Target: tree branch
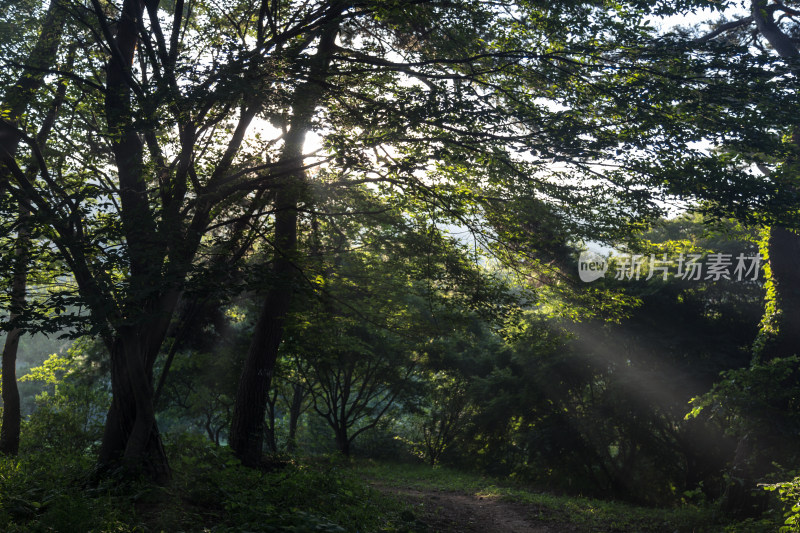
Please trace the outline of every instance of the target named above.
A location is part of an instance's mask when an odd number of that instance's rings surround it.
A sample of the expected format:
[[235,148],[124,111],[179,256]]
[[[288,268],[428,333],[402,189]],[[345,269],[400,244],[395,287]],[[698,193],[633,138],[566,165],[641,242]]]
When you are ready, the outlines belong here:
[[738,27],[752,23],[754,21],[754,17],[752,15],[747,17],[725,23],[719,26],[714,30],[703,36],[693,41],[694,43],[701,44],[707,42],[721,34]]

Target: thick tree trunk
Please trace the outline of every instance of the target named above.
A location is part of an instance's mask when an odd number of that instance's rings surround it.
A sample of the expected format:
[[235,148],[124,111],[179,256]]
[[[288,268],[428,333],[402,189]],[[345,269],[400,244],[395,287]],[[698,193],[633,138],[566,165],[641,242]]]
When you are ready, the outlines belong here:
[[770,274],[768,279],[769,285],[767,304],[762,322],[762,329],[756,342],[754,362],[765,362],[778,357],[787,357],[795,354],[800,355],[800,236],[795,232],[779,226],[774,226],[769,229],[767,241],[767,250]]
[[[261,460],[264,432],[264,422],[268,392],[282,336],[284,320],[289,308],[291,298],[294,267],[288,259],[282,258],[276,260],[274,275],[276,282],[264,302],[256,325],[238,387],[232,420],[230,444],[242,463],[248,466],[257,466]],[[276,236],[281,227],[282,244],[292,246],[283,250],[293,249],[296,236],[296,211],[287,210],[277,216],[282,222],[276,229]]]
[[264,419],[268,392],[282,337],[285,319],[290,307],[297,275],[297,208],[305,193],[306,185],[302,154],[306,133],[310,128],[315,109],[322,97],[323,85],[338,29],[338,21],[329,23],[323,31],[317,53],[309,75],[309,81],[296,89],[293,104],[293,114],[285,141],[280,167],[287,175],[279,184],[275,202],[276,211],[274,235],[275,251],[272,275],[272,283],[260,312],[239,382],[231,425],[230,444],[242,463],[248,466],[257,466],[261,460],[264,432]]
[[156,422],[153,404],[152,365],[147,370],[148,355],[137,331],[123,329],[115,341],[111,356],[111,371],[113,399],[107,417],[99,459],[100,467],[111,468],[121,465],[130,472],[144,474],[156,482],[163,483],[169,479],[169,467]]
[[112,404],[107,415],[102,444],[98,460],[101,470],[120,466],[133,473],[141,473],[158,483],[165,483],[169,478],[170,471],[156,422],[154,404],[153,368],[167,331],[179,297],[177,289],[167,290],[155,297],[153,303],[144,307],[135,325],[117,325],[116,336],[110,346]]
[[[19,342],[22,331],[20,327],[15,326],[7,335],[2,356],[2,390],[3,408],[2,427],[0,431],[0,453],[16,455],[19,449],[21,414],[20,409],[20,399],[16,377],[16,361]],[[15,258],[12,277],[10,318],[12,323],[23,313],[26,303],[28,264],[30,252],[30,231],[29,224],[30,212],[25,208],[20,208],[20,214],[17,239],[15,247]]]
[[[754,362],[759,362],[800,353],[800,269],[800,236],[795,232],[779,226],[772,226],[767,241],[767,253],[771,273],[769,280],[771,284],[764,316],[762,320],[762,330],[756,342]],[[766,0],[751,0],[751,11],[758,31],[783,58],[797,58],[799,54],[797,46],[780,28],[773,19],[773,14],[766,10],[767,4]],[[800,132],[794,132],[793,141],[797,151],[792,160],[783,163],[797,171],[800,167]],[[783,186],[797,187],[796,183],[788,183]]]

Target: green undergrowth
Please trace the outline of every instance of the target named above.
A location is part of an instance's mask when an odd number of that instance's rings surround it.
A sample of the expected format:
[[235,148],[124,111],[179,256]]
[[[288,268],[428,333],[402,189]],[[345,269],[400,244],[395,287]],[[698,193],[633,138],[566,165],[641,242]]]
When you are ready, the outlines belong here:
[[670,509],[648,508],[617,502],[578,497],[556,495],[515,486],[512,482],[443,467],[435,467],[419,464],[395,464],[365,460],[353,463],[353,470],[371,482],[398,488],[408,488],[423,491],[452,491],[471,494],[485,498],[496,498],[506,501],[525,505],[526,514],[534,519],[553,524],[567,524],[578,531],[595,532],[616,531],[623,532],[711,532],[742,533],[776,532],[781,522],[778,515],[769,514],[762,519],[739,522],[730,521],[713,506],[687,505]]
[[14,458],[0,458],[0,532],[90,531],[105,532],[331,532],[408,531],[402,517],[406,506],[372,489],[338,460],[282,461],[269,471],[247,469],[241,466],[227,448],[217,447],[201,438],[184,436],[167,443],[173,474],[170,484],[162,488],[140,481],[123,480],[113,475],[98,481],[92,479],[93,454],[78,453],[72,450],[41,450]]
[[744,532],[777,531],[775,524],[765,520],[726,524],[713,507],[690,506],[673,509],[648,509],[620,503],[540,493],[499,480],[446,468],[433,468],[423,465],[384,463],[364,460],[351,462],[336,458],[294,459],[277,457],[269,468],[255,470],[242,467],[227,448],[215,446],[200,436],[182,435],[165,441],[173,473],[170,483],[162,487],[112,474],[98,480],[92,471],[95,454],[90,447],[83,451],[67,445],[45,446],[26,452],[17,458],[0,457],[0,531],[7,532],[225,532],[373,532],[436,533],[426,525],[424,511],[370,485],[437,491],[454,491],[523,504],[528,516],[556,526],[564,524],[574,531],[687,532]]

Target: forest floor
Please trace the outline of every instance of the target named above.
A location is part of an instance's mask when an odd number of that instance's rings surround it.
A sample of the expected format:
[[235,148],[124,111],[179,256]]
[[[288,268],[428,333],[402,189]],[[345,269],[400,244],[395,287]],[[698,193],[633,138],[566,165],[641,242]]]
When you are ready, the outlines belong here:
[[372,488],[407,505],[401,520],[408,525],[400,530],[416,533],[511,533],[636,532],[737,532],[776,531],[755,523],[733,523],[720,519],[713,507],[687,505],[668,509],[648,508],[617,502],[556,495],[515,485],[511,482],[444,468],[433,468],[423,465],[396,464],[370,461],[356,461],[351,468]]
[[172,480],[164,486],[114,474],[101,478],[93,477],[95,454],[65,441],[36,449],[26,442],[27,452],[17,457],[0,456],[0,530],[4,533],[95,531],[99,533],[136,533],[184,531],[211,531],[218,533],[264,532],[399,533],[703,533],[775,533],[783,520],[778,513],[759,521],[735,522],[725,518],[714,505],[685,503],[671,508],[647,508],[618,502],[554,494],[508,478],[494,478],[471,472],[427,465],[362,459],[346,460],[338,456],[283,458],[268,469],[243,468],[228,448],[211,445],[202,435],[181,434],[165,442],[172,466]]
[[382,493],[396,497],[418,511],[420,523],[433,531],[442,532],[486,533],[490,532],[503,533],[554,533],[580,531],[574,524],[557,524],[543,522],[539,516],[545,509],[536,506],[501,501],[498,496],[481,496],[431,488],[422,490],[384,485],[376,481],[370,481],[370,485]]

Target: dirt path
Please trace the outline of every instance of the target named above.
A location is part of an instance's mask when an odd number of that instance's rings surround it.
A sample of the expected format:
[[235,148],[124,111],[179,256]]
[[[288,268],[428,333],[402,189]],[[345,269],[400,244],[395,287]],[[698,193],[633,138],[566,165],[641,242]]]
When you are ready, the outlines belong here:
[[429,489],[421,490],[388,486],[371,480],[370,484],[379,491],[397,496],[413,506],[415,518],[419,522],[421,531],[463,533],[563,533],[580,531],[573,526],[545,522],[539,518],[543,511],[534,505],[517,504],[502,501],[496,498],[476,496],[462,493]]

